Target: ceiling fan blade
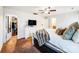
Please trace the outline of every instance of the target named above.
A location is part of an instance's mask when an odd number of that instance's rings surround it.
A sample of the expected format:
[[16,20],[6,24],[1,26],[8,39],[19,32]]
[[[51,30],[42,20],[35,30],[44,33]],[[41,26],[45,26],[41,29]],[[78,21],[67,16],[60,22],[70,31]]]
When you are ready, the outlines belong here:
[[55,10],[50,10],[50,12],[53,12],[57,10]]
[[43,13],[45,12],[40,12]]
[[38,10],[41,11],[45,11],[43,10]]
[[34,15],[38,15],[38,13],[33,13]]

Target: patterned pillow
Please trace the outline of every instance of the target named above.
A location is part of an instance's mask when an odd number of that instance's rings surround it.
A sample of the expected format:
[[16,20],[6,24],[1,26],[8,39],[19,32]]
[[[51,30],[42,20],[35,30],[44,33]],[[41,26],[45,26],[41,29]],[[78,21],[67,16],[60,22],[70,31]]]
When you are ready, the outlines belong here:
[[63,35],[63,39],[70,40],[72,39],[72,37],[74,34],[76,30],[77,29],[73,26],[71,27],[64,32]]
[[75,43],[79,43],[79,29],[78,29],[73,36],[72,39]]

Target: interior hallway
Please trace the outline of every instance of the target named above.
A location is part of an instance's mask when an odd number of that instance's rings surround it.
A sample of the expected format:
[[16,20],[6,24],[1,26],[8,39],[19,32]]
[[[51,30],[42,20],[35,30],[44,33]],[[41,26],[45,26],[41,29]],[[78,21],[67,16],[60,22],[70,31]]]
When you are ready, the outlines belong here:
[[3,53],[39,53],[40,51],[36,49],[36,48],[32,46],[32,37],[28,37],[27,39],[17,39],[19,40],[15,39],[18,38],[16,36],[12,36],[10,40],[9,40],[5,43],[3,45],[1,51]]

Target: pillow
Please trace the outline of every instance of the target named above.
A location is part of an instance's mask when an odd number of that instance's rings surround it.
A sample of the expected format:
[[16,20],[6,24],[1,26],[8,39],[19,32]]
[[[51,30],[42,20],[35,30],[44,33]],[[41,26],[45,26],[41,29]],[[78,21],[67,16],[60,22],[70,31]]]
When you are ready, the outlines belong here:
[[79,29],[79,26],[78,22],[76,22],[72,23],[69,27],[72,27],[73,26],[77,29]]
[[65,33],[66,28],[62,29],[58,28],[56,31],[57,34],[59,35],[63,35],[64,31]]
[[68,28],[63,34],[63,39],[70,40],[71,40],[74,33],[75,33],[76,29],[73,25],[72,27]]
[[79,29],[78,29],[73,36],[72,39],[75,43],[79,43]]

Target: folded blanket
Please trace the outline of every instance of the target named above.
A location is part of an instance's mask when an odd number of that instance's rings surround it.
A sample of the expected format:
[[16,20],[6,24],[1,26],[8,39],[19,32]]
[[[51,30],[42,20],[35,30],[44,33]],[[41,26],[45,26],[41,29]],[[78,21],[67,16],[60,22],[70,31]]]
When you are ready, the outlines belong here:
[[50,40],[50,38],[48,32],[44,29],[36,31],[36,35],[39,46],[41,46],[46,43],[46,42]]

